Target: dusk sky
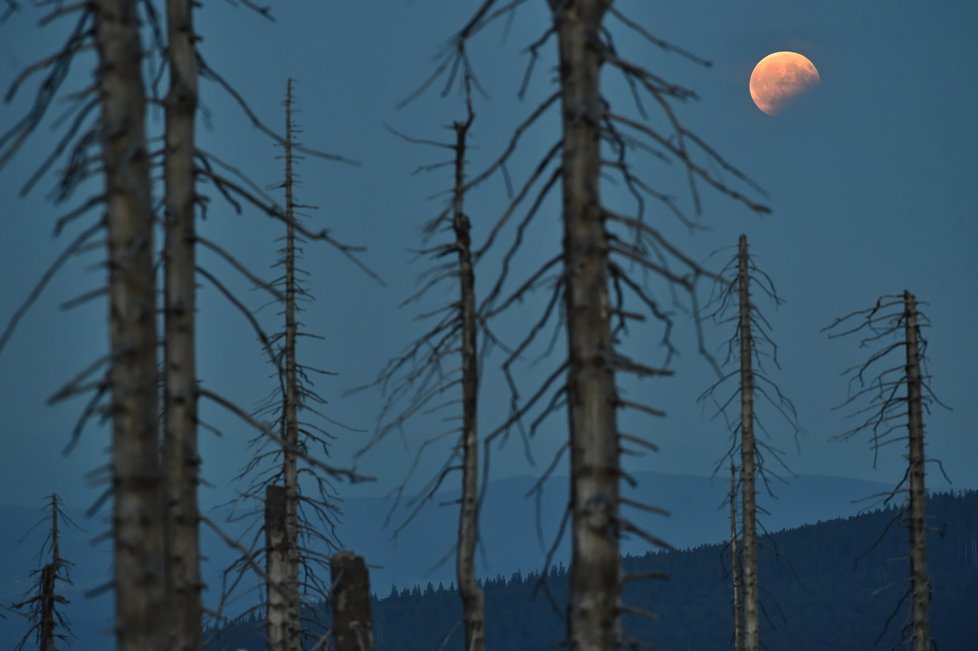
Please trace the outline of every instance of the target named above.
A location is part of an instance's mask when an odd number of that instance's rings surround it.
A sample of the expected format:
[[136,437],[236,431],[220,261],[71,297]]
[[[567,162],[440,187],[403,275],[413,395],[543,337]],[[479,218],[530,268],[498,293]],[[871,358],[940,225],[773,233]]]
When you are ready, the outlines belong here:
[[[703,190],[702,230],[693,235],[655,203],[645,215],[694,258],[721,268],[744,232],[759,265],[771,276],[784,302],[779,308],[758,297],[779,347],[781,369],[767,369],[796,406],[802,432],[797,450],[790,429],[770,410],[760,412],[772,438],[795,473],[849,476],[895,483],[902,475],[900,449],[885,449],[875,470],[865,437],[846,443],[830,441],[850,426],[835,406],[846,398],[847,380],[839,373],[867,355],[853,340],[831,341],[820,330],[836,317],[872,304],[878,296],[910,290],[927,305],[931,387],[951,411],[938,407],[926,416],[928,455],[941,460],[955,487],[978,487],[978,406],[973,389],[978,360],[978,177],[978,93],[971,70],[978,58],[978,2],[836,1],[807,3],[632,0],[615,5],[644,28],[714,63],[709,69],[651,46],[610,17],[618,49],[664,78],[694,89],[700,98],[674,107],[680,120],[765,189],[772,214],[761,218],[717,193]],[[414,314],[455,297],[454,287],[435,301],[399,309],[428,263],[411,261],[423,222],[442,208],[451,170],[412,175],[418,166],[443,161],[444,152],[398,140],[385,125],[419,138],[450,139],[449,123],[465,114],[458,92],[441,97],[439,84],[403,110],[396,106],[431,73],[439,47],[466,20],[476,3],[451,0],[280,3],[272,23],[225,2],[206,3],[198,18],[202,54],[248,101],[263,122],[279,129],[286,78],[294,77],[303,143],[358,161],[357,167],[308,157],[301,162],[300,202],[317,206],[308,223],[367,249],[362,259],[387,282],[381,287],[325,244],[308,243],[303,262],[315,300],[303,317],[308,330],[326,339],[303,341],[300,354],[308,364],[337,372],[317,383],[328,416],[367,432],[335,429],[332,463],[349,466],[375,426],[382,398],[375,390],[344,397],[345,390],[370,382],[385,362],[423,330]],[[98,299],[64,313],[58,306],[104,282],[100,251],[69,262],[30,311],[0,355],[1,473],[5,503],[41,506],[42,496],[57,490],[70,506],[88,506],[100,493],[84,476],[107,462],[108,428],[90,426],[69,456],[61,455],[85,400],[44,405],[58,387],[107,350],[106,303]],[[727,449],[728,431],[697,398],[714,380],[709,365],[697,355],[691,318],[675,307],[675,377],[622,383],[624,391],[668,412],[664,419],[622,419],[628,431],[644,434],[662,449],[657,455],[626,462],[630,468],[707,476]],[[528,59],[523,50],[545,30],[548,10],[543,0],[531,0],[516,12],[507,34],[502,20],[473,40],[472,63],[489,98],[475,95],[470,170],[474,174],[500,153],[514,127],[553,91],[555,43],[544,46],[524,100],[516,97]],[[45,196],[56,180],[49,174],[23,199],[18,191],[57,140],[50,118],[0,174],[0,323],[4,327],[37,279],[80,227],[52,239],[54,221],[99,188],[83,187],[69,204],[54,207]],[[224,298],[202,281],[199,303],[200,382],[251,409],[274,387],[254,334]],[[283,177],[277,149],[216,85],[203,81],[200,145],[268,187]],[[200,188],[212,198],[201,230],[261,275],[271,277],[280,224],[248,208],[239,216],[209,185]],[[747,83],[757,60],[780,49],[801,52],[817,66],[822,81],[775,117],[752,104]],[[230,477],[247,461],[250,432],[236,418],[203,403],[201,416],[224,432],[222,439],[201,431],[205,508],[231,496]],[[420,419],[361,457],[357,469],[378,481],[339,490],[344,495],[377,495],[398,484],[421,440],[447,428],[439,417]],[[35,10],[29,8],[0,25],[0,87],[6,88],[23,67],[56,48],[68,25],[39,29]],[[530,467],[517,437],[492,455],[493,477],[539,472],[566,437],[566,416],[557,414],[530,443],[536,467]],[[529,231],[515,277],[520,278],[560,250],[559,203],[554,194]],[[497,175],[465,200],[479,242],[505,205],[506,185]],[[636,172],[692,213],[692,200],[682,171],[637,155]],[[483,374],[481,428],[489,432],[508,412],[508,393],[497,370],[499,356],[490,356]],[[552,111],[529,133],[509,174],[518,183],[559,133],[558,114]],[[651,364],[664,361],[659,323],[634,326],[623,348]],[[227,264],[202,251],[201,263],[224,278],[252,309],[266,300]],[[537,318],[547,294],[542,291],[499,326],[511,342]],[[13,102],[0,107],[0,132],[12,126],[31,101],[35,86],[29,83]],[[636,114],[628,88],[608,70],[605,97],[622,112]],[[525,393],[553,367],[554,359],[517,369]],[[634,209],[622,187],[608,183],[603,190],[611,205]],[[90,82],[90,71],[82,64],[74,69],[65,89],[81,90]],[[491,256],[477,272],[480,291],[488,287],[499,261]],[[720,350],[731,330],[706,326],[709,349]],[[435,471],[444,456],[436,447],[418,476]],[[274,308],[258,313],[268,330],[278,328]],[[150,113],[152,133],[162,130],[162,113]],[[947,486],[933,468],[928,485]],[[658,286],[660,301],[669,306],[669,292]]]

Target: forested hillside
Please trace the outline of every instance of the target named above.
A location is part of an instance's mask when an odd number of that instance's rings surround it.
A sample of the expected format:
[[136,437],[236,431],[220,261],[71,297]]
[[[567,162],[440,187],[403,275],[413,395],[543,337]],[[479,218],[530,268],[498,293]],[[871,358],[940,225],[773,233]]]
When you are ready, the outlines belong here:
[[[780,650],[871,649],[906,590],[906,529],[887,525],[896,513],[890,509],[774,533],[762,539],[763,631],[768,650]],[[664,572],[669,580],[628,583],[626,589],[628,602],[659,614],[656,622],[625,615],[626,632],[665,650],[728,648],[731,625],[728,564],[725,545],[704,545],[691,550],[660,552],[625,559],[627,572]],[[929,500],[933,635],[942,651],[973,651],[978,632],[978,492],[935,495]],[[547,585],[557,608],[552,607],[543,589],[537,589],[539,574],[500,576],[485,582],[488,648],[511,651],[552,648],[563,638],[567,575],[563,567],[554,570]],[[461,609],[453,586],[431,585],[396,590],[373,602],[376,648],[404,651],[462,650],[463,642],[457,624]],[[210,640],[207,650],[224,649],[258,651],[265,648],[261,622],[240,622]],[[878,648],[887,649],[897,645],[907,610],[906,604],[898,609]],[[448,643],[441,647],[445,635],[451,633]]]

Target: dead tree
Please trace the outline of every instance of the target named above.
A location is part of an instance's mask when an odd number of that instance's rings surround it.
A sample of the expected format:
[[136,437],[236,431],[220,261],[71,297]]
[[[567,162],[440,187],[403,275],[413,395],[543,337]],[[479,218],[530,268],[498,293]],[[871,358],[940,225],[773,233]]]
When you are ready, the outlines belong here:
[[[557,455],[570,451],[571,480],[569,512],[572,543],[567,643],[574,649],[617,649],[621,644],[637,644],[621,633],[620,613],[643,617],[651,615],[620,603],[622,575],[619,556],[621,534],[636,535],[656,546],[664,541],[633,524],[621,511],[621,506],[652,508],[644,503],[622,502],[618,484],[624,477],[619,456],[623,449],[655,448],[644,439],[617,431],[617,411],[625,409],[659,417],[663,413],[641,401],[626,399],[615,383],[618,371],[644,378],[668,375],[670,371],[628,358],[616,351],[617,337],[627,331],[626,321],[645,318],[625,306],[626,295],[666,327],[667,361],[671,352],[671,320],[649,286],[650,277],[693,294],[698,278],[712,274],[671,244],[643,216],[649,197],[686,222],[683,210],[670,196],[653,188],[633,171],[630,152],[641,151],[680,163],[687,171],[694,197],[698,197],[698,183],[706,184],[760,212],[768,210],[716,179],[701,159],[713,161],[742,181],[744,177],[677,120],[671,102],[692,99],[694,93],[620,57],[605,21],[609,16],[657,46],[705,62],[655,37],[603,0],[549,0],[552,20],[539,39],[528,46],[532,67],[545,43],[556,36],[559,89],[540,103],[517,129],[499,157],[466,184],[470,190],[504,168],[524,136],[543,116],[560,105],[562,132],[514,194],[476,254],[477,261],[518,211],[523,211],[510,247],[503,255],[503,270],[481,307],[487,323],[523,300],[535,289],[546,288],[550,297],[525,338],[514,345],[503,342],[490,330],[489,338],[508,352],[502,366],[513,396],[511,415],[485,438],[487,444],[505,439],[514,426],[527,438],[551,414],[566,406],[570,441]],[[525,231],[553,189],[562,188],[563,249],[543,263],[523,281],[510,286],[509,272]],[[457,75],[473,75],[466,47],[472,38],[501,17],[507,17],[525,2],[484,0],[445,50],[433,75],[418,89],[418,94],[445,73],[449,89]],[[562,364],[524,398],[512,376],[512,365],[524,355],[553,317],[557,318],[568,352]],[[601,71],[606,66],[622,74],[635,93],[639,118],[615,110],[601,92]],[[617,174],[638,205],[634,216],[611,209],[601,201],[601,173]],[[649,99],[662,110],[665,130],[648,123],[642,99]],[[531,422],[528,433],[521,428],[525,419]]]
[[194,651],[201,648],[202,614],[197,488],[200,461],[198,457],[195,337],[196,296],[195,161],[195,123],[197,104],[197,61],[192,2],[188,0],[167,0],[167,61],[171,84],[165,100],[165,140],[164,175],[165,184],[164,247],[165,300],[163,461],[166,497],[165,548],[165,575],[167,628],[170,635],[169,648],[175,651]]
[[281,486],[269,484],[266,488],[264,527],[265,531],[266,579],[266,640],[269,651],[282,651],[289,648],[289,615],[290,605],[288,601],[290,594],[288,589],[289,573],[289,549],[287,519],[287,491]]
[[100,137],[104,172],[109,276],[109,309],[111,365],[110,382],[113,420],[112,471],[113,476],[114,572],[117,641],[120,651],[150,649],[164,646],[167,638],[163,578],[163,486],[158,447],[156,284],[154,266],[154,221],[148,152],[144,127],[146,99],[142,74],[143,52],[135,3],[122,0],[96,0],[92,3],[99,64],[98,90],[101,101]]
[[[800,430],[794,405],[767,375],[763,359],[768,358],[778,367],[777,347],[770,335],[770,325],[752,299],[752,286],[777,304],[782,303],[770,278],[758,268],[749,253],[746,235],[740,235],[736,255],[728,262],[722,274],[724,278],[711,300],[712,311],[710,315],[715,323],[736,322],[737,327],[727,343],[724,365],[731,365],[736,357],[737,368],[723,375],[699,397],[700,401],[711,400],[717,405],[717,414],[726,417],[726,409],[739,396],[739,416],[730,433],[731,444],[724,458],[733,461],[738,455],[741,464],[739,481],[731,485],[732,496],[739,486],[741,496],[741,543],[738,556],[731,558],[735,585],[734,608],[742,617],[734,622],[734,644],[741,634],[744,651],[758,651],[760,642],[760,589],[758,583],[758,528],[757,483],[760,478],[771,495],[770,479],[784,480],[781,475],[764,465],[765,453],[788,472],[780,447],[758,437],[754,428],[764,429],[756,410],[755,395],[764,398],[774,408],[793,431],[796,443]],[[738,380],[736,389],[721,402],[717,397],[718,391],[734,378]],[[731,550],[736,552],[736,509],[731,509]]]
[[[206,196],[196,193],[196,182],[208,183],[239,212],[245,203],[282,222],[286,213],[236,169],[194,144],[197,73],[229,93],[257,128],[282,143],[282,137],[264,125],[229,84],[196,52],[190,3],[176,0],[167,3],[167,25],[164,29],[152,3],[100,0],[88,3],[46,5],[41,25],[60,20],[75,20],[60,50],[27,67],[12,83],[5,98],[9,102],[25,84],[39,77],[33,103],[13,127],[0,135],[0,167],[7,165],[45,118],[53,102],[60,97],[69,101],[59,141],[22,188],[27,193],[58,163],[63,164],[52,194],[57,204],[65,202],[92,177],[102,177],[105,188],[56,220],[55,235],[102,210],[69,244],[44,273],[0,334],[1,350],[28,309],[69,259],[96,250],[95,237],[105,235],[108,284],[65,303],[65,308],[108,297],[110,352],[78,373],[48,401],[55,402],[78,395],[91,396],[75,424],[69,450],[92,419],[99,416],[112,422],[112,459],[105,481],[109,486],[94,508],[113,497],[114,580],[107,586],[116,589],[116,625],[119,648],[197,648],[201,611],[197,543],[197,399],[201,396],[238,415],[277,444],[286,445],[278,434],[220,395],[196,386],[193,352],[194,273],[212,284],[238,308],[244,307],[213,273],[195,266],[194,245],[205,246],[269,292],[278,294],[268,283],[262,283],[227,251],[193,232],[193,207],[207,208]],[[166,328],[164,421],[168,435],[161,463],[157,390],[159,378],[154,234],[151,165],[162,163],[165,183]],[[166,60],[171,75],[163,150],[149,152],[144,121],[147,103],[161,98],[148,98],[142,75],[143,63]],[[96,81],[73,93],[61,93],[77,54],[91,50],[96,52]],[[359,264],[357,249],[336,241],[325,231],[315,233],[299,228],[306,238],[328,242]],[[355,475],[311,458],[311,467],[351,478]],[[272,345],[251,313],[245,313],[269,353]],[[141,25],[146,25],[152,47],[144,51]],[[304,153],[337,160],[341,158],[302,147]],[[261,15],[268,11],[245,3]]]
[[[328,427],[337,426],[356,431],[327,417],[322,410],[327,401],[316,392],[313,376],[333,374],[303,362],[298,352],[299,339],[321,339],[301,324],[302,304],[314,298],[300,277],[303,272],[299,265],[304,244],[319,237],[303,225],[304,211],[313,207],[300,203],[297,197],[301,179],[295,164],[301,153],[308,151],[298,143],[293,79],[287,81],[285,102],[285,136],[279,144],[283,151],[284,179],[278,186],[284,193],[285,203],[281,210],[285,231],[275,267],[280,274],[265,287],[276,296],[271,305],[282,306],[282,328],[266,339],[278,385],[251,417],[262,423],[258,434],[248,443],[255,453],[235,478],[248,483],[231,504],[230,521],[252,521],[254,513],[245,509],[283,491],[281,537],[273,546],[259,546],[257,538],[241,548],[235,561],[225,570],[221,609],[247,575],[260,577],[266,585],[264,597],[240,616],[264,609],[268,614],[267,633],[269,648],[275,651],[298,651],[320,621],[304,616],[302,606],[306,595],[326,601],[330,589],[324,577],[329,565],[329,551],[338,548],[335,528],[340,512],[334,478],[343,476],[354,481],[366,479],[356,473],[328,467],[310,456],[317,450],[327,456],[334,434]],[[358,259],[351,255],[356,249],[330,241],[359,265]],[[267,540],[270,524],[279,520],[266,520],[264,524]],[[267,555],[265,572],[261,571],[261,558]],[[273,565],[271,553],[283,555]]]
[[902,295],[887,295],[879,298],[873,307],[851,313],[836,320],[824,330],[833,338],[849,335],[861,336],[859,347],[880,346],[862,363],[851,367],[844,373],[850,376],[848,397],[839,407],[852,409],[848,416],[857,420],[857,425],[836,437],[847,440],[861,433],[869,433],[874,456],[873,467],[883,446],[906,441],[907,468],[900,482],[881,499],[882,505],[889,505],[901,492],[906,491],[906,500],[887,527],[902,519],[909,533],[909,585],[877,640],[882,639],[893,617],[909,596],[911,604],[910,614],[903,629],[904,638],[914,651],[929,651],[935,646],[930,637],[929,603],[931,586],[927,568],[925,467],[927,463],[936,463],[943,474],[943,467],[938,460],[926,458],[925,450],[923,413],[933,401],[942,405],[929,387],[930,376],[926,370],[926,342],[921,331],[930,324],[912,293],[904,291]]
[[478,511],[479,501],[477,412],[478,370],[475,282],[469,220],[463,211],[465,171],[466,137],[473,120],[470,107],[467,121],[453,124],[456,135],[454,164],[455,172],[452,218],[458,256],[458,271],[460,291],[459,317],[461,322],[463,414],[462,449],[462,484],[457,557],[457,578],[463,605],[467,651],[483,651],[485,647],[485,612],[483,592],[477,581],[475,569],[475,554],[478,537]]
[[742,606],[740,602],[742,586],[740,572],[741,563],[738,548],[737,506],[736,502],[737,492],[737,479],[736,466],[731,462],[731,484],[729,496],[730,516],[730,542],[733,630],[733,651],[743,651]]
[[[298,421],[299,393],[296,356],[297,325],[296,316],[296,298],[297,286],[295,274],[296,249],[293,156],[293,120],[292,107],[293,97],[292,80],[288,79],[285,104],[286,112],[285,164],[286,226],[285,257],[285,319],[284,342],[285,368],[285,389],[283,411],[283,437],[287,445],[282,451],[283,461],[282,473],[285,491],[285,538],[286,560],[285,594],[287,626],[286,644],[281,647],[281,651],[301,651],[299,616],[299,573],[298,506],[299,497],[297,453],[299,442],[299,425]],[[269,646],[277,651],[279,647]]]
[[[416,414],[430,409],[437,410],[456,403],[446,395],[450,391],[461,390],[461,426],[425,440],[419,448],[418,456],[438,440],[457,435],[457,442],[452,446],[439,474],[425,486],[420,497],[416,499],[406,519],[395,531],[395,536],[433,496],[450,472],[460,471],[461,492],[456,551],[456,575],[463,608],[465,647],[468,651],[483,651],[485,647],[485,608],[483,591],[477,580],[475,565],[480,497],[477,417],[479,380],[478,311],[475,289],[475,272],[470,220],[464,211],[467,140],[474,117],[471,106],[471,86],[465,81],[466,120],[453,122],[454,144],[415,139],[398,133],[408,141],[437,146],[454,152],[450,163],[454,172],[451,204],[425,225],[425,253],[436,261],[452,255],[454,260],[439,264],[424,275],[421,291],[408,298],[404,305],[419,300],[444,281],[458,282],[459,299],[443,308],[426,312],[423,316],[439,316],[438,323],[410,345],[402,355],[391,360],[371,386],[383,386],[388,397],[377,429],[367,448],[373,447]],[[453,233],[451,241],[430,245],[431,236],[449,230]],[[397,492],[399,501],[417,464],[417,458]],[[443,366],[455,364],[460,356],[460,365],[447,373]],[[419,169],[439,169],[443,163],[435,163]]]
[[370,596],[368,572],[363,558],[348,551],[342,551],[335,553],[331,559],[332,592],[330,600],[333,612],[332,636],[335,641],[335,651],[373,651],[372,619],[370,609]]
[[96,235],[105,235],[108,285],[67,302],[68,306],[108,297],[109,353],[83,370],[49,400],[53,402],[84,393],[91,396],[75,427],[69,449],[93,415],[101,415],[112,423],[111,461],[109,467],[113,513],[114,571],[110,586],[115,589],[117,641],[119,650],[160,648],[166,645],[166,623],[160,615],[164,610],[163,545],[164,512],[163,481],[159,456],[156,280],[154,268],[154,218],[150,174],[151,160],[144,123],[147,98],[142,73],[144,58],[137,3],[120,0],[99,0],[65,6],[55,4],[41,22],[72,18],[76,22],[60,50],[26,69],[15,79],[7,95],[8,102],[32,76],[41,76],[32,106],[13,128],[0,136],[0,166],[6,165],[38,126],[59,94],[77,54],[94,48],[97,65],[94,84],[68,96],[70,117],[57,144],[21,190],[27,193],[58,160],[65,164],[53,193],[56,203],[65,202],[84,181],[101,175],[103,190],[60,218],[54,227],[57,234],[98,208],[105,211],[76,237],[43,275],[0,338],[1,348],[21,317],[60,268],[72,257],[93,250],[91,242]]
[[737,280],[739,309],[738,332],[737,336],[740,344],[740,381],[741,417],[740,422],[741,444],[741,472],[743,536],[742,564],[744,575],[744,651],[757,651],[759,647],[758,584],[756,505],[756,446],[754,432],[754,408],[753,337],[751,325],[752,310],[750,301],[747,240],[745,235],[740,235],[738,247],[738,269]]
[[36,579],[35,587],[26,599],[12,604],[9,608],[19,611],[27,611],[31,626],[14,647],[15,651],[22,650],[33,633],[40,651],[56,651],[58,641],[68,641],[71,636],[71,625],[59,608],[70,601],[58,592],[58,583],[73,585],[70,575],[71,562],[62,557],[60,547],[60,522],[65,521],[74,525],[64,512],[58,494],[51,494],[48,506],[50,514],[50,529],[41,549],[39,557],[46,552],[50,552],[50,560],[40,568],[31,572]]

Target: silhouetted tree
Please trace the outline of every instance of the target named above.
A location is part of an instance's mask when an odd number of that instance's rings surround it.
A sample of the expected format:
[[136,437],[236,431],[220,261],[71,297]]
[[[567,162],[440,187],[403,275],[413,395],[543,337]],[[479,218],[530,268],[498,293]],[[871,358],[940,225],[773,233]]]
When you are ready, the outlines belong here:
[[[943,467],[938,460],[926,458],[925,450],[923,413],[933,401],[941,404],[929,387],[930,376],[926,370],[926,342],[921,330],[930,325],[913,294],[905,290],[902,295],[887,295],[879,298],[873,307],[853,312],[836,320],[824,329],[833,338],[849,335],[861,336],[860,347],[879,346],[865,361],[846,370],[850,376],[848,397],[839,407],[854,408],[849,416],[857,420],[857,425],[836,437],[847,440],[861,433],[869,433],[875,466],[881,447],[896,442],[906,441],[907,468],[899,483],[881,499],[888,506],[901,492],[906,491],[906,502],[900,507],[886,528],[901,519],[909,534],[909,586],[884,627],[880,639],[906,599],[911,598],[911,613],[903,629],[904,638],[915,651],[929,651],[936,646],[931,640],[929,607],[931,587],[927,564],[925,465],[930,462],[936,463],[943,474]],[[886,367],[901,350],[902,355],[896,364]]]
[[12,604],[10,608],[14,610],[25,611],[32,625],[14,647],[15,651],[22,650],[32,634],[34,634],[40,651],[56,651],[58,641],[68,641],[72,635],[70,623],[58,607],[70,603],[59,591],[58,583],[71,585],[70,568],[74,565],[60,554],[60,523],[66,521],[70,524],[75,525],[63,511],[61,501],[56,494],[51,494],[47,508],[50,519],[50,527],[39,554],[39,558],[46,553],[50,553],[50,560],[41,567],[30,572],[36,579],[34,589],[26,599]]
[[[424,226],[424,252],[435,262],[452,255],[455,259],[437,264],[423,276],[422,289],[407,299],[404,304],[416,302],[446,281],[458,283],[459,299],[443,308],[426,312],[422,318],[439,317],[436,324],[408,346],[404,353],[389,361],[371,386],[381,386],[386,394],[386,403],[375,433],[367,447],[374,446],[416,414],[440,410],[458,401],[445,398],[449,391],[461,390],[461,426],[425,439],[418,450],[418,459],[429,446],[448,436],[458,436],[440,470],[426,485],[406,519],[395,531],[395,536],[435,494],[449,473],[457,471],[461,473],[460,513],[455,547],[457,581],[462,604],[466,650],[483,651],[485,647],[485,615],[484,596],[476,576],[475,565],[480,497],[477,417],[479,380],[478,322],[480,318],[475,291],[475,273],[470,221],[464,210],[467,140],[474,117],[471,106],[471,79],[465,81],[466,120],[453,122],[454,143],[420,140],[398,133],[406,140],[451,150],[454,179],[450,204]],[[406,489],[417,464],[417,458],[409,469],[403,484],[397,490],[398,502]],[[448,242],[431,245],[431,238],[448,230],[453,236]],[[420,169],[440,169],[443,163],[434,163]]]
[[[768,357],[778,366],[777,348],[769,332],[770,326],[752,299],[752,286],[779,305],[781,301],[770,278],[758,268],[749,254],[746,235],[740,235],[737,252],[724,269],[725,280],[719,284],[720,290],[711,300],[713,321],[721,323],[735,321],[737,326],[733,335],[727,342],[727,354],[724,364],[729,364],[736,355],[737,369],[722,376],[700,396],[700,400],[712,399],[726,419],[725,409],[739,396],[740,414],[731,433],[731,446],[724,458],[734,459],[739,454],[741,464],[739,486],[741,495],[742,541],[739,557],[732,557],[735,586],[742,585],[743,604],[738,604],[740,594],[734,589],[734,608],[740,610],[743,620],[734,622],[734,639],[742,632],[742,648],[746,651],[758,651],[760,642],[760,592],[758,584],[758,509],[756,498],[758,476],[767,484],[769,474],[780,480],[779,475],[764,467],[764,454],[768,453],[786,470],[780,448],[758,438],[755,432],[755,424],[763,431],[755,406],[755,394],[767,399],[794,431],[796,442],[799,431],[794,405],[765,373],[763,358]],[[738,381],[737,388],[721,404],[716,397],[717,391],[735,376]],[[735,524],[736,510],[731,512],[732,524],[732,551],[737,532]]]
[[[247,420],[260,431],[249,443],[255,452],[235,479],[248,481],[236,500],[232,501],[231,521],[253,518],[256,512],[238,510],[262,502],[266,516],[266,545],[261,545],[258,536],[249,544],[235,544],[239,556],[226,570],[221,606],[247,574],[258,576],[265,585],[264,596],[240,616],[266,609],[266,634],[270,651],[299,651],[313,623],[304,617],[304,598],[328,599],[329,587],[324,575],[328,571],[329,551],[337,549],[335,528],[339,514],[338,499],[332,480],[341,476],[354,481],[365,479],[362,475],[323,464],[312,456],[314,449],[327,456],[331,439],[330,425],[356,431],[327,417],[320,409],[327,403],[315,390],[313,376],[331,373],[303,362],[298,352],[299,338],[321,338],[303,328],[299,317],[303,303],[313,298],[300,277],[303,271],[299,266],[304,243],[320,236],[303,226],[303,211],[313,207],[301,204],[297,197],[301,179],[295,164],[297,154],[307,150],[298,143],[293,79],[287,81],[285,102],[285,137],[279,144],[283,149],[284,179],[278,187],[283,190],[285,201],[280,213],[285,227],[279,259],[273,266],[281,272],[272,282],[260,285],[274,295],[273,305],[282,305],[282,328],[266,339],[278,386]],[[327,240],[373,278],[380,280],[354,256],[359,249]],[[314,489],[303,491],[303,484]],[[276,531],[267,530],[273,523]]]

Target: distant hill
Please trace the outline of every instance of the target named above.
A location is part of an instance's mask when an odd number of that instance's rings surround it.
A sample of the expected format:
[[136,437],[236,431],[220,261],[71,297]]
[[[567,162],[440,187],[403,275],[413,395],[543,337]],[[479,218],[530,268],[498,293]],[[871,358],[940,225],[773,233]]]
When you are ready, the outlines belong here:
[[[341,504],[344,513],[338,531],[342,545],[364,555],[371,567],[372,584],[378,594],[387,594],[392,585],[409,586],[452,581],[454,570],[451,562],[435,567],[452,547],[457,525],[456,493],[440,493],[393,542],[390,538],[393,527],[383,527],[392,501],[383,498],[351,499]],[[534,501],[525,497],[534,480],[524,476],[491,481],[482,513],[482,539],[477,569],[483,578],[541,569],[549,545],[560,522],[568,489],[566,476],[548,480],[539,506],[543,545],[538,541]],[[638,487],[624,492],[669,510],[671,517],[641,515],[635,519],[679,549],[725,540],[728,528],[725,505],[726,479],[637,472]],[[94,547],[90,539],[108,530],[104,516],[88,519],[76,508],[68,512],[87,532],[65,528],[61,550],[74,564],[75,587],[65,591],[72,602],[67,612],[75,626],[79,649],[109,648],[112,605],[111,593],[88,599],[84,593],[105,583],[110,576],[111,556],[107,540]],[[885,485],[861,480],[823,476],[793,477],[790,484],[774,486],[778,500],[762,495],[759,502],[771,513],[762,520],[770,531],[855,514],[861,506],[853,501],[884,490]],[[44,534],[43,525],[18,545],[18,541],[43,515],[40,503],[36,508],[0,505],[0,603],[9,603],[23,595],[30,569],[37,567],[36,550]],[[210,606],[216,603],[220,585],[220,570],[229,563],[233,553],[206,529],[202,534],[205,582],[210,586],[204,596]],[[23,622],[15,616],[0,621],[0,640],[7,640],[23,629]],[[625,541],[624,552],[639,555],[648,550],[640,541]],[[559,549],[554,561],[568,561],[566,541]],[[211,513],[213,519],[221,521],[220,514]],[[400,523],[400,512],[391,522]]]
[[[894,526],[873,546],[895,513],[890,510],[814,524],[776,533],[766,539],[761,557],[762,604],[769,619],[762,622],[763,645],[771,651],[851,651],[896,648],[909,609],[899,608],[886,634],[876,643],[907,586],[899,582],[907,573],[905,530]],[[625,616],[625,630],[633,637],[667,651],[729,649],[731,627],[730,590],[724,544],[713,544],[682,551],[653,553],[625,558],[628,572],[659,571],[670,575],[667,581],[629,583],[625,602],[659,614],[656,622]],[[978,492],[934,495],[927,504],[934,529],[928,539],[933,590],[931,611],[933,636],[942,651],[974,651],[978,646]],[[567,597],[567,574],[563,568],[554,571],[547,583],[557,608],[555,612],[541,590],[533,594],[540,575],[518,573],[485,581],[489,649],[512,651],[555,648],[564,636],[563,608]],[[395,591],[373,603],[377,651],[463,650],[462,634],[455,626],[460,615],[458,595],[450,588],[430,585]],[[264,650],[260,621],[236,623],[210,642],[207,651],[226,649]],[[455,632],[443,648],[442,640],[455,628]],[[898,581],[891,589],[879,589]]]
[[[438,496],[393,542],[390,538],[392,526],[382,533],[391,501],[383,499],[351,500],[343,505],[344,514],[340,534],[344,547],[357,550],[371,565],[372,582],[378,592],[385,593],[393,583],[400,586],[451,581],[455,574],[452,562],[436,568],[438,561],[452,549],[457,529],[457,492],[449,491]],[[546,482],[539,509],[542,544],[538,536],[535,500],[525,497],[535,480],[527,475],[491,482],[481,516],[481,541],[477,570],[482,577],[541,568],[563,514],[569,489],[567,477],[555,477]],[[635,519],[678,549],[724,540],[728,535],[726,498],[729,479],[645,472],[635,474],[637,488],[624,487],[624,494],[670,511],[670,517],[633,513]],[[887,489],[885,484],[847,478],[805,475],[771,486],[778,499],[762,494],[758,503],[770,513],[761,519],[769,531],[856,514],[866,503],[856,501]],[[640,555],[649,549],[642,541],[626,541],[623,552]],[[555,560],[569,560],[569,548],[565,542],[559,549]],[[395,515],[392,525],[402,520]]]

